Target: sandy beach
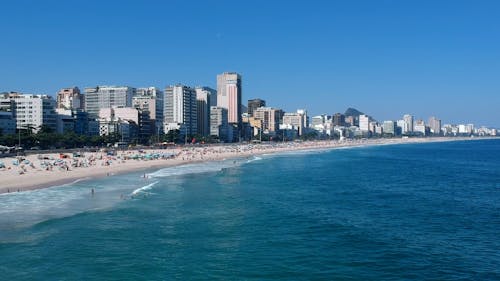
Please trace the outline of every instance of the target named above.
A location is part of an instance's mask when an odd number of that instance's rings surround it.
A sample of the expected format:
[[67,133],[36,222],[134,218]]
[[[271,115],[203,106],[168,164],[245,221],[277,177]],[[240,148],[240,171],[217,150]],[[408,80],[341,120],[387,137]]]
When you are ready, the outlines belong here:
[[340,141],[334,140],[323,141],[247,144],[231,144],[212,146],[201,146],[191,145],[165,149],[130,150],[110,152],[103,151],[97,152],[83,152],[79,154],[35,154],[22,157],[0,158],[5,167],[0,167],[0,193],[19,192],[67,184],[75,181],[115,175],[123,173],[139,171],[156,168],[161,168],[198,162],[219,161],[232,158],[247,157],[255,155],[301,150],[318,149],[331,149],[343,147],[413,143],[421,143],[466,140],[476,140],[485,138],[441,138],[416,138],[344,140]]

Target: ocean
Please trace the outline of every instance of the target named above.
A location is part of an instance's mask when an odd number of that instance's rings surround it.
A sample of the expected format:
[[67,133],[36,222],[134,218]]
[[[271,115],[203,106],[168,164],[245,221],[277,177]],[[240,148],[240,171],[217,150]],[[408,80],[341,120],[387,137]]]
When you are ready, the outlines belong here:
[[472,141],[374,146],[330,150],[293,152],[153,170],[80,181],[63,186],[33,191],[0,195],[0,280],[500,280],[500,140],[477,140]]

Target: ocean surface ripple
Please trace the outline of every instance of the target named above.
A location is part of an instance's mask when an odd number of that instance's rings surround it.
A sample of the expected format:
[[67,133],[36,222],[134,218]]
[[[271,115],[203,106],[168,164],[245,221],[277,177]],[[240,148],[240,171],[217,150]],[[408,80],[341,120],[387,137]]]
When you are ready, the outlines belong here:
[[76,182],[65,186],[0,196],[0,279],[5,280],[341,280],[500,280],[500,140],[495,140],[378,146],[304,153],[289,153],[182,166]]

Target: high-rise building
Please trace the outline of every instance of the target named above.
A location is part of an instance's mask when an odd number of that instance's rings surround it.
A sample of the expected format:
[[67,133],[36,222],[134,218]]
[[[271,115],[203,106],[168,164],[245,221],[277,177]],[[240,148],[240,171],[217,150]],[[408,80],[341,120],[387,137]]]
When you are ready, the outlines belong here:
[[414,128],[413,116],[409,114],[407,114],[403,116],[404,123],[404,127],[402,129],[402,133],[405,134],[410,134],[413,132]]
[[78,87],[75,87],[71,88],[64,88],[60,90],[57,94],[57,108],[71,110],[83,109],[84,107],[84,97],[80,92],[79,88]]
[[283,117],[283,121],[282,124],[287,128],[297,130],[298,136],[303,135],[306,127],[306,122],[305,111],[303,110],[298,110],[297,112],[293,113],[284,113]]
[[214,98],[216,99],[216,91],[208,87],[195,87],[196,94],[197,106],[197,120],[198,128],[197,133],[202,136],[206,136],[210,135],[210,115],[211,99]]
[[253,118],[253,114],[256,109],[260,107],[265,107],[266,105],[266,104],[265,100],[260,99],[256,98],[258,99],[254,99],[248,100],[247,113],[248,111],[249,116],[252,116]]
[[197,133],[197,115],[196,92],[193,88],[179,84],[174,86],[170,86],[165,89],[164,98],[164,119],[165,133],[171,130],[180,130],[181,135],[193,135]]
[[[150,121],[145,121],[144,125],[151,126],[150,131],[158,136],[163,130],[163,92],[155,87],[148,87],[146,88],[137,88],[136,93],[132,99],[132,106],[140,111],[143,117],[147,115],[150,117],[143,119]],[[143,130],[142,125],[140,130]]]
[[227,109],[222,107],[211,106],[210,111],[210,135],[218,137],[222,142],[233,141],[228,138],[229,132]]
[[427,128],[424,121],[422,120],[417,120],[414,124],[413,132],[417,134],[421,134],[421,135],[425,136],[427,132]]
[[228,110],[228,122],[239,129],[241,126],[242,121],[241,117],[242,111],[242,80],[240,75],[236,73],[232,72],[225,72],[217,76],[217,106],[225,108]]
[[364,115],[359,115],[359,129],[363,132],[369,132],[370,130],[369,126],[370,120],[369,116],[362,114]]
[[436,118],[437,117],[431,117],[430,116],[429,121],[430,132],[435,135],[441,135],[441,120]]
[[256,120],[262,120],[262,131],[269,133],[276,133],[279,129],[279,124],[282,123],[284,112],[280,109],[269,107],[261,107],[256,109],[253,113]]
[[54,131],[57,129],[57,124],[55,108],[56,104],[55,100],[51,96],[43,95],[37,95],[14,93],[9,93],[0,96],[0,104],[7,105],[7,104],[14,105],[13,109],[14,115],[13,115],[16,120],[16,129],[31,130],[34,132],[38,132],[41,128],[43,124]]
[[335,113],[333,117],[333,126],[345,126],[345,115],[340,113]]
[[303,109],[298,109],[297,112],[298,114],[302,115],[302,116],[304,120],[303,123],[304,121],[304,128],[308,128],[310,124],[309,123],[309,117],[307,113],[307,110]]
[[391,120],[387,120],[389,121],[384,121],[383,126],[383,133],[387,135],[390,135],[395,136],[396,134],[396,122],[395,122]]
[[96,86],[98,87],[85,88],[85,111],[88,112],[90,118],[97,118],[99,115],[99,111],[101,108],[124,107],[132,107],[132,97],[136,94],[136,89],[131,87],[125,86]]

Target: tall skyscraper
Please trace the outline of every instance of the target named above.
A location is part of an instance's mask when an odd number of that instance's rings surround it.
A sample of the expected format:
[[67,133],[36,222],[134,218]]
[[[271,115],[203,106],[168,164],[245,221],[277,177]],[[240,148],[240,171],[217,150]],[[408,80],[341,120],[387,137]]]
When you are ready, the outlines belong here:
[[242,82],[241,77],[239,74],[232,72],[225,72],[217,76],[217,106],[228,109],[228,122],[237,129],[241,129],[242,117],[241,118],[242,111]]
[[57,108],[71,110],[83,109],[84,107],[84,98],[80,91],[78,87],[74,87],[72,88],[64,88],[60,90],[57,94]]
[[181,134],[193,135],[197,133],[197,115],[196,92],[193,88],[179,84],[174,86],[170,86],[165,89],[164,98],[164,119],[165,133],[168,133],[168,131],[178,129]]
[[265,107],[266,105],[266,104],[265,100],[260,99],[256,98],[258,99],[254,99],[248,100],[248,105],[247,109],[249,116],[252,116],[253,118],[253,114],[256,109],[260,107]]
[[132,107],[132,97],[136,94],[136,89],[131,87],[125,86],[96,86],[98,87],[85,88],[85,109],[88,113],[90,118],[97,118],[99,115],[99,111],[101,108],[124,107]]
[[208,87],[195,87],[196,94],[197,106],[197,120],[198,128],[197,133],[202,136],[206,136],[210,135],[210,115],[211,99],[214,98],[216,99],[216,91]]

